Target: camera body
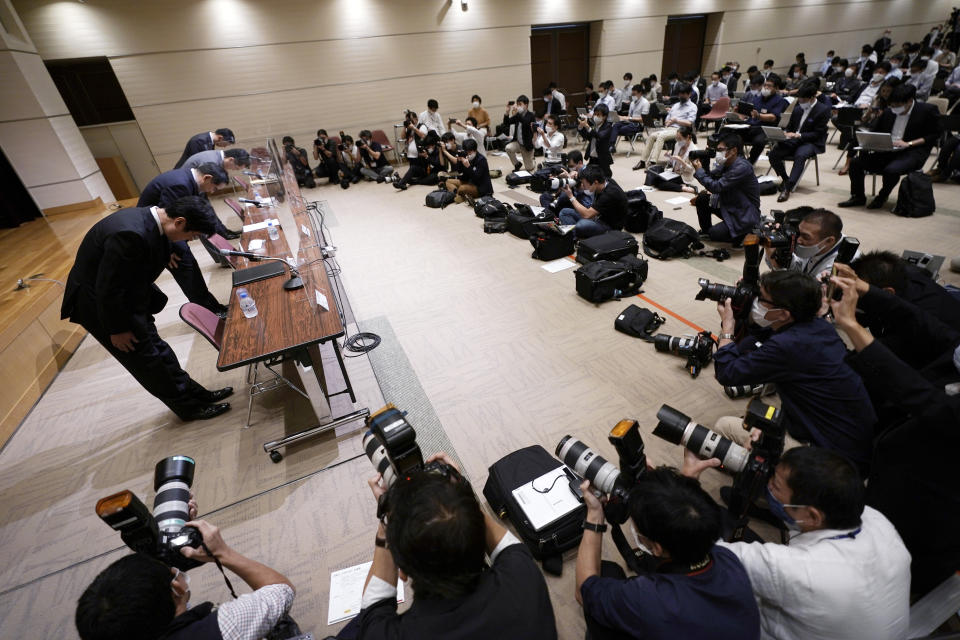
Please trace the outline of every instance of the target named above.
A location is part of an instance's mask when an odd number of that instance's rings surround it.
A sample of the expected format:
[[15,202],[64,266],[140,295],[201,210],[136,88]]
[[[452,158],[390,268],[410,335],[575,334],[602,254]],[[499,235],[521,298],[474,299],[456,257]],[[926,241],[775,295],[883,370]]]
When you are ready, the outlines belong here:
[[168,565],[185,571],[200,565],[199,561],[186,558],[179,551],[184,547],[199,548],[202,543],[202,534],[194,527],[184,525],[190,519],[188,506],[196,461],[187,456],[173,456],[162,460],[156,465],[154,483],[155,493],[153,515],[132,491],[126,490],[98,500],[96,507],[97,515],[112,528],[120,532],[121,538],[133,551],[154,557]]
[[704,331],[695,335],[679,336],[672,336],[660,334],[654,337],[654,345],[657,352],[669,353],[688,358],[685,367],[693,378],[697,377],[702,369],[708,365],[712,359],[714,347],[716,343],[709,331]]
[[779,210],[771,210],[771,217],[765,217],[755,232],[758,236],[763,247],[770,252],[776,263],[782,268],[788,267],[792,261],[793,253],[799,231],[798,227],[802,217],[800,210],[783,211]]
[[366,141],[362,138],[358,138],[355,143],[357,147],[361,149],[366,147]]
[[761,249],[760,238],[755,234],[750,234],[745,237],[743,244],[745,259],[741,280],[734,286],[712,283],[708,280],[703,278],[697,279],[700,290],[695,297],[696,300],[710,300],[720,303],[729,297],[737,326],[735,332],[738,338],[744,333],[753,300],[760,294],[759,277],[759,268],[762,254]]
[[690,151],[687,158],[691,161],[697,160],[702,162],[705,160],[709,160],[715,158],[717,154],[715,149],[709,148],[705,149]]

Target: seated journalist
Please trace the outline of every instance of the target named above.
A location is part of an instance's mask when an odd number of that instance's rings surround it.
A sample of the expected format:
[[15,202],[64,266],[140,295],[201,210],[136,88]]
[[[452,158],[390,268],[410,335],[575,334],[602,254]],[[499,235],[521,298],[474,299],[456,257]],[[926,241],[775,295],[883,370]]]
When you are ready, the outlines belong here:
[[[745,235],[754,229],[760,223],[759,186],[752,166],[743,156],[743,142],[737,134],[723,134],[716,148],[717,155],[709,172],[704,168],[698,159],[689,160],[695,169],[694,176],[705,189],[694,200],[697,212],[701,234],[708,236],[712,241],[740,244]],[[722,219],[718,224],[710,225],[713,215]]]
[[[837,451],[865,470],[869,464],[874,429],[877,417],[862,380],[846,363],[846,347],[830,323],[818,316],[823,300],[821,284],[811,276],[788,270],[766,272],[759,278],[760,294],[753,302],[750,314],[751,328],[739,342],[734,342],[735,319],[729,298],[717,306],[721,321],[719,345],[714,360],[716,380],[725,386],[775,383],[782,403],[783,423],[787,431],[787,449],[802,442]],[[721,418],[714,429],[741,445],[749,439],[740,418]]]
[[[79,598],[75,618],[76,627],[82,640],[189,640],[200,638],[231,640],[258,640],[266,635],[289,609],[294,597],[294,589],[289,579],[273,569],[242,555],[227,545],[217,527],[203,520],[187,523],[198,528],[213,558],[203,550],[186,547],[180,551],[184,556],[208,563],[218,559],[222,565],[241,578],[254,591],[215,606],[210,601],[189,606],[190,590],[186,574],[144,554],[130,554],[111,564],[98,575]],[[196,504],[190,500],[190,516],[196,519]]]
[[610,230],[620,230],[623,226],[627,208],[626,196],[618,184],[611,178],[607,178],[599,165],[591,164],[579,172],[579,180],[584,193],[593,197],[591,206],[585,206],[574,197],[572,189],[568,186],[563,189],[571,206],[563,209],[559,212],[560,223],[566,225],[575,225],[574,234],[580,239],[598,235]]
[[[910,556],[894,526],[880,512],[864,504],[864,485],[854,466],[840,454],[816,447],[801,447],[785,451],[767,485],[766,497],[772,513],[780,518],[793,533],[788,545],[776,543],[718,542],[717,546],[734,554],[743,563],[759,605],[761,637],[766,640],[896,640],[905,639],[909,622]],[[683,474],[695,479],[705,468],[720,466],[716,458],[702,461],[685,451]]]
[[748,640],[759,638],[759,614],[746,570],[732,553],[716,544],[721,534],[721,509],[699,485],[697,481],[682,476],[674,469],[663,467],[643,473],[630,497],[629,512],[633,546],[643,546],[658,562],[656,569],[630,578],[613,562],[601,561],[603,532],[606,528],[603,505],[593,493],[592,485],[586,480],[581,486],[587,508],[584,530],[576,561],[576,597],[583,607],[589,638],[593,640],[627,639]]
[[[383,486],[380,475],[368,481],[376,499],[386,501],[385,515],[377,529],[372,565],[364,588],[361,612],[337,636],[342,639],[388,638],[392,640],[438,638],[449,640],[487,638],[522,638],[526,640],[554,640],[557,636],[554,615],[544,578],[526,546],[482,510],[469,483],[463,478],[447,455],[439,452],[426,461],[441,461],[453,469],[451,476],[417,470],[397,479],[389,489]],[[397,578],[411,581],[415,597],[409,611],[397,614],[396,589]],[[487,566],[485,555],[489,555],[491,566]]]

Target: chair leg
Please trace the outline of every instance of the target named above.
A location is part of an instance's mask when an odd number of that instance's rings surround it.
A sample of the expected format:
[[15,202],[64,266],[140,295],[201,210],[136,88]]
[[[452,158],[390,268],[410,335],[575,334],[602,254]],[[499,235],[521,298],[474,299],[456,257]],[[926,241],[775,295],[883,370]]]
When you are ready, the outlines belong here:
[[835,128],[830,137],[828,141],[828,144],[832,143],[833,140],[839,130]]
[[872,195],[875,196],[876,194],[876,182],[877,174],[872,174]]
[[813,158],[815,164],[816,184],[819,188],[820,185],[819,170],[818,158],[818,155],[815,155]]
[[837,167],[847,154],[847,149],[843,149],[843,151],[833,166],[832,170],[835,170]]

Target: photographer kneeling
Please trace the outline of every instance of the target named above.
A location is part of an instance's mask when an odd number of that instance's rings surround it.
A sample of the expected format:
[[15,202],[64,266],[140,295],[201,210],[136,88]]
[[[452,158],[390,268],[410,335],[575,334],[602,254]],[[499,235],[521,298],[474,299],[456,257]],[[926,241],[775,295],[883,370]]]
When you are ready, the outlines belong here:
[[[694,199],[701,233],[713,241],[740,244],[747,233],[756,228],[760,221],[759,185],[752,165],[743,156],[743,142],[737,134],[725,134],[719,140],[716,150],[717,155],[713,167],[709,172],[703,168],[697,152],[689,159],[695,170],[694,176],[706,190]],[[721,217],[721,222],[711,226],[712,216]]]
[[[787,431],[787,448],[805,442],[840,452],[865,471],[870,460],[873,432],[877,417],[862,380],[846,362],[846,347],[831,324],[817,315],[822,305],[823,295],[820,283],[810,276],[795,271],[780,270],[765,272],[759,279],[759,295],[753,300],[749,319],[754,328],[738,343],[733,340],[736,322],[729,298],[717,306],[721,321],[719,346],[714,357],[715,378],[724,386],[775,384],[782,403],[783,423]],[[739,418],[721,418],[714,428],[718,432],[743,446],[750,439]]]
[[372,133],[368,130],[361,130],[357,144],[359,150],[360,158],[363,164],[360,168],[360,173],[367,179],[382,183],[394,173],[394,169],[385,158],[381,145],[377,142],[372,140]]
[[587,513],[576,565],[576,597],[583,607],[590,640],[605,640],[622,638],[744,640],[759,638],[759,614],[747,574],[733,553],[714,544],[721,537],[721,510],[695,480],[681,476],[673,468],[646,470],[630,495],[629,510],[636,546],[641,544],[660,561],[656,571],[627,579],[622,569],[612,562],[601,562],[602,533],[605,529],[603,504],[594,496],[592,485],[586,480],[581,486]]
[[[184,547],[180,552],[186,557],[205,562],[214,562],[214,558],[241,578],[254,592],[215,606],[208,601],[187,609],[190,596],[189,581],[186,574],[144,554],[135,553],[121,558],[102,571],[87,588],[78,601],[75,620],[80,637],[84,640],[150,640],[157,638],[184,640],[195,638],[231,640],[258,640],[271,631],[291,606],[294,596],[293,584],[280,573],[235,551],[224,542],[217,527],[203,520],[187,522],[199,530],[212,557],[203,550]],[[191,518],[196,516],[196,506],[191,502]]]
[[[441,461],[453,470],[449,475],[416,470],[398,478],[388,490],[383,486],[380,475],[368,482],[378,502],[385,499],[385,514],[376,533],[373,561],[364,590],[361,613],[337,636],[342,639],[388,638],[392,640],[434,638],[453,640],[498,637],[555,640],[557,636],[553,611],[544,579],[530,552],[519,540],[482,510],[470,486],[446,455],[440,452],[425,462]],[[398,578],[411,580],[416,599],[407,613],[397,614],[396,585]],[[489,554],[493,566],[487,567],[484,554]]]
[[[572,192],[577,200],[586,207],[591,207],[593,200],[593,196],[581,190],[578,176],[584,165],[583,154],[578,150],[573,150],[566,155],[566,169],[561,169],[556,177],[566,180],[572,180],[574,185]],[[556,215],[565,208],[571,207],[571,199],[566,195],[563,185],[555,189],[548,188],[545,192],[540,194],[539,200],[542,207],[548,209]]]
[[302,187],[313,188],[316,186],[313,172],[310,167],[305,149],[296,147],[294,139],[290,136],[283,136],[282,142],[286,159],[293,169],[298,185]]
[[[744,566],[760,607],[761,636],[765,639],[788,640],[901,640],[906,637],[909,621],[910,555],[892,524],[881,513],[864,504],[864,485],[854,466],[840,454],[815,447],[801,447],[785,451],[767,485],[767,498],[772,512],[795,532],[788,545],[776,543],[718,542],[719,546],[734,553]],[[701,461],[687,450],[682,473],[696,479],[704,469],[720,465],[717,459]]]
[[486,158],[478,153],[478,143],[472,139],[466,139],[463,143],[462,151],[465,155],[451,155],[447,150],[443,149],[444,154],[450,163],[453,170],[459,171],[459,179],[448,178],[445,182],[446,188],[455,195],[455,202],[462,202],[465,198],[472,199],[492,195],[493,191],[492,183],[489,174],[489,166]]
[[580,183],[584,193],[593,197],[591,206],[585,206],[575,198],[569,185],[563,189],[570,203],[570,207],[561,210],[558,217],[563,225],[575,225],[574,233],[579,240],[604,233],[610,230],[621,230],[627,211],[627,201],[626,196],[618,184],[605,176],[603,170],[595,164],[591,164],[579,172]]

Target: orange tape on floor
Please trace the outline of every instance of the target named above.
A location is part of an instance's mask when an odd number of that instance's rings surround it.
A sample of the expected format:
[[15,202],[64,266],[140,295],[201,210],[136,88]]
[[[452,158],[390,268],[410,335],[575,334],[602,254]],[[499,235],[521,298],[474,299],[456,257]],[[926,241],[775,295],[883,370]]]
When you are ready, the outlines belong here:
[[673,317],[697,331],[698,333],[704,331],[704,329],[694,323],[675,313],[645,296],[641,294],[637,294],[637,297],[660,310]]

